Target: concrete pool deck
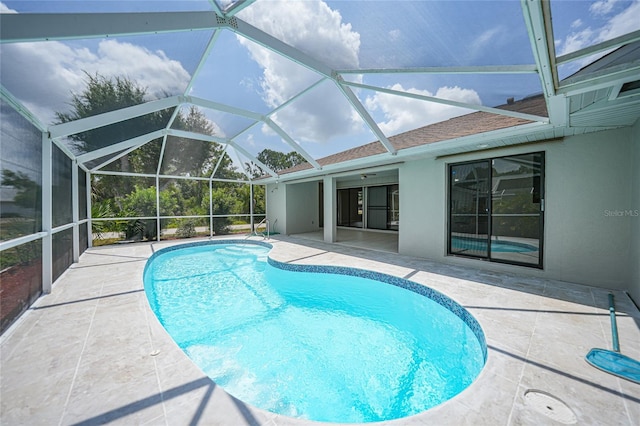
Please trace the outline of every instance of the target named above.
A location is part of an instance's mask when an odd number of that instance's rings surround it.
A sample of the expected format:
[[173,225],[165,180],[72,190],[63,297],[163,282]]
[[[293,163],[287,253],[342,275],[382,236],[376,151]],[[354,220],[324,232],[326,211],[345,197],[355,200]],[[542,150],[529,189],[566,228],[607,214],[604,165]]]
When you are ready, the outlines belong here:
[[[144,243],[91,248],[57,280],[50,295],[42,296],[0,339],[0,425],[95,425],[104,423],[127,425],[290,425],[319,424],[266,412],[232,398],[205,376],[171,340],[150,310],[143,289],[142,274],[147,258],[160,248],[191,241]],[[552,416],[562,414],[553,402],[538,404],[536,399],[524,397],[527,390],[538,390],[562,400],[572,411],[578,425],[638,425],[640,421],[640,385],[609,375],[587,364],[583,358],[592,347],[612,349],[607,290],[528,276],[524,267],[521,275],[494,272],[475,267],[452,266],[411,257],[277,235],[269,241],[274,247],[269,256],[283,262],[357,267],[403,277],[439,290],[467,308],[480,321],[488,341],[488,362],[476,381],[458,396],[426,412],[409,418],[375,424],[404,425],[558,425]],[[614,290],[621,352],[640,360],[640,313],[624,293]]]

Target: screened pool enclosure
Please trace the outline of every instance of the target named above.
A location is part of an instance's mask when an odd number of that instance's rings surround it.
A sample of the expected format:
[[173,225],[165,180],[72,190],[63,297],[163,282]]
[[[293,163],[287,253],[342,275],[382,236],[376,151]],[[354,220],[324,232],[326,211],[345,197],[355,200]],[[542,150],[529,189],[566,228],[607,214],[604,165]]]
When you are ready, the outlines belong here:
[[[324,227],[360,227],[364,220],[372,230],[403,232],[403,178],[396,165],[414,158],[435,158],[631,126],[639,116],[640,2],[468,1],[308,1],[229,0],[151,1],[2,1],[0,5],[1,66],[0,107],[1,140],[0,233],[3,332],[42,292],[49,292],[53,283],[91,245],[247,233],[275,209],[287,210],[292,218],[301,205],[281,205],[271,185],[324,180]],[[326,185],[333,175],[359,180],[362,173],[393,166],[395,179],[368,191],[364,219],[357,192]],[[342,207],[325,202],[332,196]]]

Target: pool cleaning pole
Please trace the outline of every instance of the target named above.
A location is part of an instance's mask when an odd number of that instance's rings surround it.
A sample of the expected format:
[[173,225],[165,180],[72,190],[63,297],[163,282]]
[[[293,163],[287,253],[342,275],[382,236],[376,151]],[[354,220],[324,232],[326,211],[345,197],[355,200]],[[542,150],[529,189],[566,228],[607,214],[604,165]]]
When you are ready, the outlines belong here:
[[619,353],[620,351],[616,318],[614,301],[614,297],[612,293],[608,293],[609,306],[609,310],[611,322],[612,338],[614,351]]

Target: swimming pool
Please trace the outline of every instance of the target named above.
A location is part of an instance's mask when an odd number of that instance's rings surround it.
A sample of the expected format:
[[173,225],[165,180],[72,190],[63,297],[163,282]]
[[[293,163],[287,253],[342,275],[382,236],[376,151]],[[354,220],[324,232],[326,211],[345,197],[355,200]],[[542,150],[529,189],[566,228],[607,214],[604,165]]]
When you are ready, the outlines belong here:
[[175,342],[203,371],[228,392],[243,401],[272,412],[317,421],[358,423],[396,419],[419,413],[452,398],[470,385],[483,368],[486,358],[486,346],[480,325],[464,308],[436,291],[409,281],[387,275],[349,268],[293,265],[280,263],[268,258],[269,245],[262,243],[227,243],[193,243],[161,250],[154,254],[145,267],[145,290],[152,309]]

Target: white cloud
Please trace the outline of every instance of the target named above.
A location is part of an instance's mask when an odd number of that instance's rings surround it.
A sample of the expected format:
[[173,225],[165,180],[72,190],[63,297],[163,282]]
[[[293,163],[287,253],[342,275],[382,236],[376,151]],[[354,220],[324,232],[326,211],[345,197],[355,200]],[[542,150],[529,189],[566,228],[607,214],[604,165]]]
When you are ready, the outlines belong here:
[[[384,114],[385,121],[377,123],[386,135],[394,135],[409,130],[469,113],[469,110],[441,104],[382,93],[378,93],[367,98],[365,102],[367,107],[373,111],[378,110]],[[389,89],[462,102],[477,105],[482,103],[476,90],[457,87],[440,87],[434,95],[427,90],[421,90],[413,88],[405,89],[399,84],[395,84]]]
[[583,24],[582,20],[580,19],[576,19],[571,23],[571,27],[572,29],[576,29],[582,26]]
[[249,134],[246,138],[245,140],[247,144],[251,147],[255,148],[256,146],[256,142],[253,134]]
[[504,28],[500,26],[492,28],[485,31],[474,39],[469,49],[472,52],[479,52],[480,54],[484,54],[484,49],[491,46],[494,46],[496,42],[502,35],[506,33]]
[[[359,64],[358,56],[360,45],[360,35],[353,31],[351,25],[343,22],[339,12],[331,9],[326,3],[319,1],[302,1],[300,2],[258,2],[240,12],[239,17],[257,27],[314,58],[335,68],[357,68]],[[297,140],[302,141],[325,142],[336,136],[352,133],[361,127],[361,120],[352,114],[352,109],[338,90],[320,90],[316,88],[279,112],[274,119]],[[262,95],[265,103],[271,107],[279,106],[321,78],[319,74],[310,71],[285,58],[251,42],[239,37],[240,42],[249,50],[251,56],[263,69],[261,81]]]
[[358,64],[358,54],[360,43],[360,35],[352,30],[351,24],[342,22],[342,15],[337,11],[332,9],[325,3],[321,1],[310,1],[288,2],[269,1],[271,2],[257,2],[250,7],[243,10],[238,16],[271,35],[312,56],[336,68],[351,67]]
[[399,40],[402,34],[402,33],[399,29],[395,29],[388,32],[389,38],[393,41]]
[[575,32],[570,33],[561,44],[561,47],[557,55],[562,55],[566,53],[573,52],[581,49],[591,44],[594,34],[593,30],[590,28],[586,28],[581,31]]
[[0,13],[5,13],[7,14],[12,13],[12,14],[19,13],[15,10],[10,8],[4,4],[5,3],[0,2]]
[[336,137],[356,133],[361,130],[363,122],[343,96],[332,83],[325,83],[313,91],[298,99],[293,103],[272,116],[273,120],[286,131],[298,142],[327,142]]
[[[558,56],[578,50],[640,29],[640,1],[636,0],[625,9],[608,19],[605,24],[595,29],[590,27],[585,28],[579,31],[572,32],[562,41],[560,49],[558,49]],[[573,68],[577,69],[591,62],[597,57],[592,56],[576,62]],[[613,5],[607,6],[608,2],[604,1],[602,2],[594,3],[590,9],[593,9],[595,4],[602,3],[604,4],[594,7],[599,11],[603,11],[608,7],[607,12],[612,10]]]
[[598,31],[598,35],[595,40],[596,43],[614,38],[615,37],[635,31],[640,29],[640,1],[635,1],[627,8],[610,19],[605,26]]
[[601,0],[597,1],[590,5],[589,10],[592,14],[597,15],[605,15],[611,12],[611,11],[615,5],[616,0]]
[[54,111],[66,111],[72,93],[80,93],[85,87],[85,72],[92,74],[98,73],[104,77],[124,76],[130,78],[146,89],[149,99],[161,97],[165,92],[171,94],[181,93],[189,82],[190,76],[178,61],[172,60],[162,51],[153,52],[141,46],[110,39],[99,42],[96,50],[56,41],[32,43],[6,44],[2,46],[3,59],[1,65],[3,81],[9,91],[46,124],[51,123],[54,119]]

